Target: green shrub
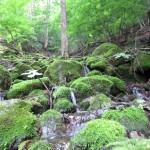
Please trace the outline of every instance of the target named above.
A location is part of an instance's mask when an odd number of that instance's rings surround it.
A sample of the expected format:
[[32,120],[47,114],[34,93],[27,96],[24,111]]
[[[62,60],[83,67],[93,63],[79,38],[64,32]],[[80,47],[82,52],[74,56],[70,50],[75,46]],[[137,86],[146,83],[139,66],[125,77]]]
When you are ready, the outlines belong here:
[[97,150],[101,149],[101,148],[109,143],[113,142],[120,138],[124,137],[126,133],[125,130],[125,128],[119,123],[114,121],[99,119],[96,120],[88,122],[86,128],[80,131],[75,136],[71,141],[72,143],[72,149],[74,150],[78,149],[87,150]]

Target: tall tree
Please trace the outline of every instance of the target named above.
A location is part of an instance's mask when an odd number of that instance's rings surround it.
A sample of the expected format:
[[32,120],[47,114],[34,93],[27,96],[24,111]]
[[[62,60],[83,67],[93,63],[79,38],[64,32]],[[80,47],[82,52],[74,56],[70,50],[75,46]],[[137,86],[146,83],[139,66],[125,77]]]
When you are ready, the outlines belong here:
[[66,7],[66,0],[60,0],[61,6],[61,55],[66,58],[68,58],[69,57],[68,44],[67,28],[67,22]]

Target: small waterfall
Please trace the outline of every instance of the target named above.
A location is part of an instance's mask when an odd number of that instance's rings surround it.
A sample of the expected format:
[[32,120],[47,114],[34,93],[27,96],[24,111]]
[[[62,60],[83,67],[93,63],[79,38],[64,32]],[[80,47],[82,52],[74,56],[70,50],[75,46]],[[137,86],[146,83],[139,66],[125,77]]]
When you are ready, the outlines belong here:
[[71,94],[71,98],[72,102],[75,106],[77,106],[77,102],[74,92],[70,91],[72,92],[69,94]]
[[83,66],[84,76],[86,76],[90,71],[88,67],[87,66]]
[[4,99],[4,94],[2,89],[0,87],[0,101],[3,101]]
[[136,96],[137,98],[143,100],[145,96],[142,94],[141,90],[137,87],[133,87],[133,92]]

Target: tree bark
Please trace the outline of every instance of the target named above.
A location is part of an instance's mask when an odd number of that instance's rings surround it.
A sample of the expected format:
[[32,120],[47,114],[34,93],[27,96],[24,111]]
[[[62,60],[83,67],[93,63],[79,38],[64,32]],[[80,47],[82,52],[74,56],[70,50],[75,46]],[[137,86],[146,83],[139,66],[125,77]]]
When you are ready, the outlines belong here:
[[67,33],[67,22],[66,7],[66,0],[60,0],[61,6],[61,55],[66,58],[70,57],[69,56],[68,45],[68,37],[66,31]]

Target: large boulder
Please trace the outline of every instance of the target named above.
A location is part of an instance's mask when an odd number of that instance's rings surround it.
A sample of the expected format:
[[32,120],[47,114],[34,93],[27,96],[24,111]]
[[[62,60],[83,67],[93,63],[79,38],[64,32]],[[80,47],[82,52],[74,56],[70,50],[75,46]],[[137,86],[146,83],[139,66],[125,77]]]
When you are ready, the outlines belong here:
[[116,44],[110,43],[104,43],[102,44],[94,50],[92,54],[93,56],[102,55],[105,57],[108,57],[113,55],[122,51],[123,50],[119,48]]
[[101,148],[109,143],[114,142],[118,139],[121,138],[122,138],[125,136],[126,132],[125,133],[125,128],[119,123],[115,121],[106,120],[100,119],[99,119],[92,121],[88,122],[86,128],[78,132],[75,136],[71,141],[71,145],[72,149],[85,150],[96,150],[103,149]]
[[85,98],[93,95],[98,93],[102,93],[107,94],[112,92],[113,94],[117,94],[121,92],[124,92],[126,88],[126,86],[125,82],[120,79],[119,78],[105,75],[101,76],[97,75],[93,76],[85,77],[81,77],[77,79],[74,81],[73,82],[70,87],[75,89],[77,92],[77,97],[80,98]]
[[74,60],[56,60],[51,64],[50,64],[44,74],[44,76],[50,77],[48,78],[55,84],[59,84],[57,83],[61,84],[65,82],[69,82],[83,75],[83,66],[78,62]]
[[0,89],[3,90],[8,90],[10,87],[11,83],[11,79],[10,75],[8,71],[4,66],[0,65]]
[[43,88],[44,88],[44,86],[42,82],[42,81],[47,85],[49,85],[49,79],[46,77],[42,77],[44,78],[29,80],[23,81],[13,85],[12,86],[9,91],[8,90],[7,96],[9,99],[14,98],[19,98],[23,96],[27,95],[32,91],[36,89]]

